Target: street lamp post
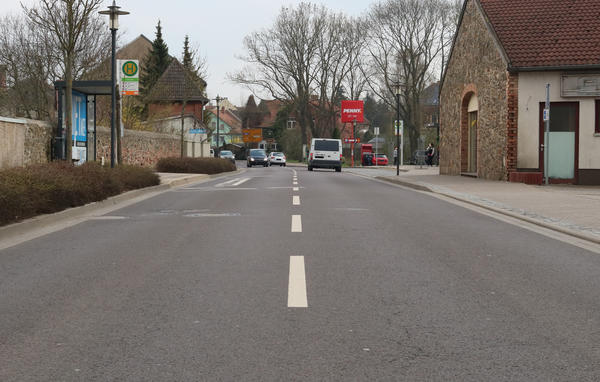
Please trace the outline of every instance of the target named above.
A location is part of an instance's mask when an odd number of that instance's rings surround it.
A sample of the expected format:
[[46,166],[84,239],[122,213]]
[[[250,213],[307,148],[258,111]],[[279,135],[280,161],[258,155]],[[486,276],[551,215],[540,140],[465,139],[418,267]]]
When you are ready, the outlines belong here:
[[396,85],[395,93],[396,93],[397,118],[395,127],[396,139],[397,143],[396,144],[396,151],[397,155],[396,166],[396,175],[399,176],[400,160],[401,151],[400,148],[400,98],[402,85],[399,81]]
[[112,44],[111,67],[111,168],[114,168],[115,162],[115,147],[116,125],[115,121],[116,105],[116,33],[118,29],[118,19],[119,15],[127,15],[129,12],[118,10],[121,8],[117,6],[115,0],[113,0],[112,6],[108,6],[108,10],[98,12],[99,14],[108,15],[109,17],[109,27],[111,31]]
[[228,98],[226,97],[220,97],[218,94],[217,96],[214,100],[216,101],[217,109],[217,144],[215,154],[216,157],[218,157],[220,152],[220,104],[219,106],[220,101],[226,100]]

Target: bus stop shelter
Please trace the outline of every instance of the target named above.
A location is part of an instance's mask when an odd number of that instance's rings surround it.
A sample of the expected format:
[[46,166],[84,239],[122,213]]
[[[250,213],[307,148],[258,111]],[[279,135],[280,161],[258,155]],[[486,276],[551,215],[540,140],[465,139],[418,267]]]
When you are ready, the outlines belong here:
[[[93,160],[96,160],[97,146],[96,125],[96,97],[99,95],[111,95],[111,80],[92,80],[90,81],[73,81],[72,90],[72,108],[71,112],[72,124],[72,160],[77,163],[82,163],[90,159],[89,152],[92,147],[94,152]],[[66,160],[66,124],[65,120],[66,116],[65,106],[66,100],[65,94],[66,90],[66,81],[55,81],[54,86],[57,93],[58,113],[57,133],[54,138],[52,154],[52,158],[56,160]],[[89,117],[91,113],[93,124],[93,146],[90,146],[89,138]],[[90,114],[90,99],[93,105]]]

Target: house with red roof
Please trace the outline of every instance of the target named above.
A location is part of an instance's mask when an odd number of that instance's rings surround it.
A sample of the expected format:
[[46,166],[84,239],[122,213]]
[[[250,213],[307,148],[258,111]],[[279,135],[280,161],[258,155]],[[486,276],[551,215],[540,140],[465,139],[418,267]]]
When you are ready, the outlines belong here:
[[[447,66],[442,79],[440,97],[440,174],[465,175],[491,179],[540,184],[547,177],[550,183],[600,184],[600,24],[597,19],[600,12],[600,0],[465,0]],[[548,91],[550,104],[549,113],[544,111]],[[549,116],[549,133],[545,133],[545,119]]]
[[220,107],[217,114],[217,106],[206,106],[205,109],[209,120],[208,124],[212,133],[211,138],[211,147],[217,147],[217,119],[218,117],[220,147],[228,144],[243,145],[242,132],[242,120],[234,113],[232,109]]

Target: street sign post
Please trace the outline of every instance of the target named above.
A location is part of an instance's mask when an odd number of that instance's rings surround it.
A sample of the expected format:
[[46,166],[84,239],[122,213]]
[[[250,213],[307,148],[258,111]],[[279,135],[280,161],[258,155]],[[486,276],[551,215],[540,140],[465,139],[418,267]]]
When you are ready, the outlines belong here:
[[396,136],[400,135],[400,145],[399,152],[400,156],[399,158],[400,166],[404,165],[403,164],[404,138],[404,120],[400,120],[398,124],[398,122],[397,119],[394,123],[394,127],[395,133]]
[[378,152],[378,141],[379,131],[380,131],[379,127],[374,127],[375,139],[375,165],[377,168],[378,164],[377,156]]
[[544,154],[544,182],[546,186],[549,184],[549,140],[550,118],[550,84],[546,84],[546,101],[544,110],[543,114],[544,130],[544,142],[543,146]]
[[133,60],[127,59],[125,60],[118,60],[117,66],[119,67],[118,73],[118,77],[119,86],[122,95],[139,95],[139,60]]

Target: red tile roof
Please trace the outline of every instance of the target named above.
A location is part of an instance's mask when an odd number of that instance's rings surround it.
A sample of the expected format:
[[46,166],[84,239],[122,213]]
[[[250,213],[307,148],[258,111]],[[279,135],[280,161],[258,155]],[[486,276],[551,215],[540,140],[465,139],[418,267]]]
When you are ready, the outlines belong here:
[[534,67],[581,66],[600,65],[600,0],[478,0],[497,35],[509,59],[511,66],[515,68]]
[[[241,127],[242,123],[240,119],[231,111],[226,109],[226,110],[221,109],[219,113],[219,119],[224,122],[231,127],[231,134],[242,134]],[[205,109],[216,116],[217,114],[217,110],[216,106],[207,106]]]

